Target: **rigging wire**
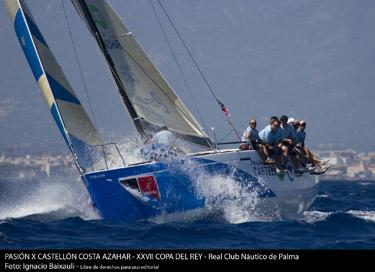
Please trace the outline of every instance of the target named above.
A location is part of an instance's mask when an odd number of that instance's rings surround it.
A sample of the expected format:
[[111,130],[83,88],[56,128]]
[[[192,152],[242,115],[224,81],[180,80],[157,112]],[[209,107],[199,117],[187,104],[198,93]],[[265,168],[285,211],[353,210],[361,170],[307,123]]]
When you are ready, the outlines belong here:
[[88,102],[90,114],[94,124],[97,129],[97,125],[94,113],[89,94],[86,82],[83,74],[81,65],[78,56],[76,45],[74,41],[70,23],[68,17],[65,4],[64,5],[64,0],[61,0],[64,15],[66,23],[67,23],[67,27],[69,35],[73,48],[74,54],[79,70],[86,97]]
[[[100,32],[97,27],[93,17],[87,5],[87,3],[82,0],[77,0],[84,14],[84,16],[88,21],[89,30],[94,37],[100,50],[101,50],[105,58],[109,68],[118,88],[120,93],[131,116],[136,124],[136,127],[143,138],[148,137],[149,131],[144,129],[145,127],[142,123],[142,118],[138,116],[133,106],[129,100],[124,84],[120,78],[111,55],[106,46],[101,33]],[[143,65],[142,60],[140,64],[138,59],[137,54],[133,54],[127,50],[127,45],[121,48],[126,55],[144,74],[150,81],[154,83],[157,88],[164,94],[165,94],[169,101],[175,102],[158,83],[156,79],[147,71],[147,66]],[[129,32],[124,35],[128,37],[134,41],[132,42],[137,43],[132,32]],[[182,111],[180,113],[184,119],[185,118],[190,121],[189,115]],[[212,142],[207,138],[204,145],[212,147]],[[193,135],[188,137],[196,137],[199,139],[203,137]],[[148,123],[152,124],[151,122]]]
[[181,66],[179,62],[176,54],[172,46],[165,30],[163,26],[159,16],[154,5],[151,0],[149,0],[149,2],[151,6],[162,32],[170,50],[175,62],[182,77],[184,84],[190,95],[195,108],[199,116],[206,131],[208,131],[207,129],[207,125],[206,125],[201,113],[192,93],[191,89],[183,72]]
[[239,133],[230,119],[228,110],[225,106],[218,98],[214,90],[205,76],[191,52],[181,35],[177,29],[171,18],[166,10],[160,0],[157,0],[158,3],[176,33],[183,45],[188,54],[193,62],[205,83],[213,96],[215,98],[221,109],[224,113],[227,119],[229,125],[234,131],[238,139],[241,140],[241,137]]
[[230,135],[233,131],[233,130],[231,127],[227,132],[218,142],[221,142]]
[[213,89],[206,78],[204,74],[201,70],[197,62],[189,49],[181,35],[174,24],[171,18],[164,7],[160,0],[157,0],[158,3],[162,9],[168,20],[172,26],[182,43],[185,49],[194,63],[198,71],[208,87],[211,93],[217,101],[219,101]]

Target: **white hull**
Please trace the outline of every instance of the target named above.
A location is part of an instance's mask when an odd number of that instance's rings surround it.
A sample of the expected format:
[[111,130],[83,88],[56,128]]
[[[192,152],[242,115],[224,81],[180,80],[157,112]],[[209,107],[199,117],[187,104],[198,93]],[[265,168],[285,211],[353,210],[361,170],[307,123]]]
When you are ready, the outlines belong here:
[[254,176],[260,179],[260,182],[267,186],[275,193],[276,197],[266,198],[261,199],[257,212],[264,213],[265,218],[270,216],[268,215],[278,216],[282,219],[296,218],[309,208],[317,196],[319,188],[319,179],[317,175],[311,175],[307,172],[301,176],[296,176],[292,171],[287,171],[280,175],[277,174],[274,166],[264,165],[256,151],[252,150],[239,150],[235,149],[231,150],[223,150],[219,152],[198,153],[190,155],[224,163],[233,166]]

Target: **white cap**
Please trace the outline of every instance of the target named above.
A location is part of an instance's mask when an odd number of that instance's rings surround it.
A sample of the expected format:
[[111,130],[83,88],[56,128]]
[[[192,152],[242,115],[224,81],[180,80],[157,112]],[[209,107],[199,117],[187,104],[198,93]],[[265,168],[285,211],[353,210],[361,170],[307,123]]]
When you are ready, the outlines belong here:
[[289,118],[287,122],[288,124],[296,122],[295,121],[295,119],[291,117],[292,118]]

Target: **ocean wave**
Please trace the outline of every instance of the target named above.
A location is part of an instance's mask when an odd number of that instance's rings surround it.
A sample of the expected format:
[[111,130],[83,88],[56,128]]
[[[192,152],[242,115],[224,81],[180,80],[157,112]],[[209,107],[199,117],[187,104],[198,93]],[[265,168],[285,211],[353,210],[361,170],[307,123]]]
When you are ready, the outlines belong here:
[[329,198],[329,195],[327,194],[321,194],[317,195],[317,198]]
[[304,221],[310,224],[326,220],[329,216],[333,214],[335,212],[330,212],[312,211],[305,211],[303,214],[302,222],[303,221]]
[[8,218],[22,218],[35,215],[44,215],[48,215],[52,218],[61,219],[78,216],[86,220],[99,218],[98,214],[92,204],[91,200],[82,182],[75,179],[77,178],[61,177],[51,177],[44,180],[40,180],[36,182],[24,180],[24,184],[8,182],[6,185],[7,194],[1,198],[0,220]]
[[359,185],[366,186],[370,186],[375,185],[375,182],[359,182]]
[[0,233],[0,244],[4,243],[8,243],[8,236],[5,234],[1,232]]
[[368,222],[374,223],[375,221],[375,211],[365,211],[355,210],[351,210],[347,212],[347,213],[352,215],[356,217],[364,220]]
[[[259,197],[259,193],[256,188],[252,187],[252,183],[246,184],[237,181],[230,175],[215,175],[207,173],[192,161],[187,161],[184,166],[184,170],[191,175],[194,189],[197,195],[205,199],[205,204],[204,215],[212,220],[213,219],[221,219],[231,224],[239,224],[247,222],[273,221],[281,219],[280,218],[278,207],[272,207],[272,209],[264,209],[264,204]],[[258,181],[262,184],[262,179]]]

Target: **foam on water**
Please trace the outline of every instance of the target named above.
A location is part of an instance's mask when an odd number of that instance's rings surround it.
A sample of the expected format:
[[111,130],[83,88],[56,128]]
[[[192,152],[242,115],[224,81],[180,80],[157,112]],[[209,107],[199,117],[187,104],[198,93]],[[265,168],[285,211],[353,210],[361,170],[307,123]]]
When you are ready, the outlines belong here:
[[[93,207],[88,194],[82,182],[75,177],[51,177],[37,182],[28,180],[13,182],[7,182],[8,194],[1,201],[0,219],[28,217],[38,215],[44,215],[44,217],[51,220],[77,216],[87,220],[99,218],[98,214]],[[13,186],[18,188],[8,188]]]
[[[172,161],[165,160],[164,162],[169,164],[171,170],[179,159],[184,160],[182,167],[184,172],[188,174],[193,181],[193,188],[198,197],[205,199],[205,208],[192,211],[170,214],[164,214],[155,218],[151,218],[148,220],[157,223],[191,221],[215,217],[216,219],[220,217],[226,221],[235,224],[256,221],[269,221],[275,219],[274,213],[271,217],[269,214],[260,213],[258,208],[259,200],[257,192],[241,184],[230,176],[216,175],[209,174],[202,169],[200,165],[191,160],[187,160],[183,157],[179,158],[174,157]],[[125,159],[127,164],[145,161],[140,155],[139,149],[144,145],[136,138],[132,139],[123,139],[119,147],[121,153],[126,155]],[[184,147],[184,152],[189,153],[188,147]],[[181,164],[176,164],[181,168]],[[276,217],[278,220],[278,212]]]
[[271,221],[279,218],[278,214],[271,214],[262,212],[260,206],[261,202],[257,192],[250,184],[246,185],[237,181],[230,175],[226,176],[222,175],[215,175],[207,173],[192,161],[187,161],[183,169],[189,173],[193,181],[193,186],[196,194],[200,197],[205,199],[205,208],[204,210],[205,216],[218,215],[222,216],[224,220],[232,224],[237,224],[246,222],[261,221]]
[[133,138],[126,138],[119,140],[118,141],[118,147],[126,163],[127,164],[131,164],[138,163],[144,161],[144,159],[140,154],[140,150],[143,145],[142,141],[137,137],[134,136]]
[[205,207],[202,209],[197,209],[170,214],[163,214],[157,217],[148,219],[148,221],[155,223],[186,222],[190,222],[198,220],[202,220],[225,221],[231,224],[238,224],[247,222],[262,221],[272,221],[279,218],[279,216],[270,216],[270,214],[265,215],[259,211],[259,204],[260,202],[256,191],[249,191],[249,190],[230,177],[226,177],[218,175],[201,174],[197,178],[193,180],[193,186],[195,191],[198,196],[205,199]]
[[206,201],[207,210],[214,211],[212,212],[222,211],[224,219],[231,223],[242,223],[252,221],[257,221],[256,210],[258,199],[256,192],[247,191],[244,187],[241,187],[232,177],[203,175],[199,176],[195,183],[197,192],[201,195],[205,197]]
[[317,195],[317,198],[329,198],[329,195],[325,194],[321,194]]
[[[303,214],[303,221],[313,224],[314,223],[326,220],[327,218],[333,214],[339,213],[337,212],[331,212],[311,211],[305,211]],[[368,222],[374,223],[375,221],[375,211],[368,211],[354,210],[350,210],[343,213],[348,214],[349,214],[357,218],[362,219]]]
[[346,213],[348,213],[356,217],[364,220],[368,222],[375,223],[375,211],[366,211],[354,210],[350,210]]
[[[117,145],[127,165],[132,164],[143,162],[145,161],[145,158],[141,156],[140,150],[145,147],[146,143],[145,145],[144,141],[138,136],[135,135],[130,138],[126,138],[116,139]],[[203,151],[194,145],[188,143],[188,142],[176,139],[176,144],[181,151],[186,154],[194,152]]]
[[[155,220],[155,222],[178,221],[192,221],[202,219],[217,219],[234,224],[257,221],[272,221],[281,219],[276,206],[266,211],[262,205],[262,200],[258,197],[258,193],[250,183],[236,181],[231,175],[215,175],[207,173],[199,164],[185,158],[174,158],[170,161],[166,161],[173,169],[173,165],[182,165],[177,162],[181,159],[185,161],[182,166],[184,171],[191,177],[194,192],[199,197],[205,199],[205,208],[192,211],[169,215],[164,215]],[[22,186],[31,181],[24,181],[12,184],[19,187],[5,198],[0,196],[0,204],[2,208],[0,212],[0,219],[30,217],[40,219],[40,215],[47,215],[47,218],[58,219],[77,216],[83,219],[99,219],[98,214],[91,203],[91,199],[82,181],[78,179],[78,175],[75,171],[70,177],[59,176],[37,181],[34,186]],[[123,139],[119,145],[120,153],[126,155],[124,157],[126,164],[136,163],[144,161],[139,151],[143,144],[135,137],[131,139]]]
[[[0,219],[28,217],[39,220],[49,220],[62,219],[70,217],[80,217],[86,220],[101,218],[95,208],[93,207],[91,198],[79,176],[78,172],[75,169],[67,175],[55,176],[34,181],[25,179],[3,182],[1,186],[6,186],[7,194],[0,194]],[[141,143],[138,137],[128,139],[122,139],[119,149],[124,158],[127,164],[140,162],[144,160],[139,154],[139,147]],[[118,155],[114,160],[113,164],[118,164]]]
[[322,221],[326,220],[333,212],[329,212],[313,211],[305,211],[303,214],[303,218],[302,220],[310,224],[311,224]]

